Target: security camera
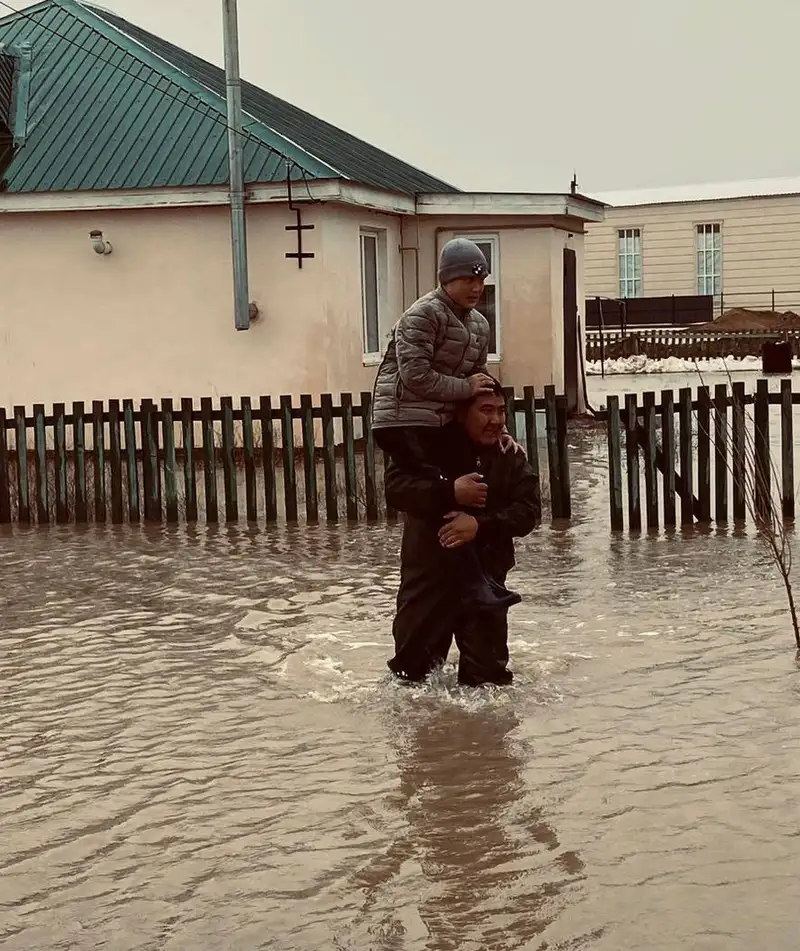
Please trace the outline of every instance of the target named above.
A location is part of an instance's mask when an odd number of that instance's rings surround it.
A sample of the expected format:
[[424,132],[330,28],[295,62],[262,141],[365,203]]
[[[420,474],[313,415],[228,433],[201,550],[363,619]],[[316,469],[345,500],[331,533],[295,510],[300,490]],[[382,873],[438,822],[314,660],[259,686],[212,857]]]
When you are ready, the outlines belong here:
[[89,236],[93,249],[99,255],[107,255],[112,253],[112,245],[104,239],[103,231],[99,230],[94,230],[90,232]]

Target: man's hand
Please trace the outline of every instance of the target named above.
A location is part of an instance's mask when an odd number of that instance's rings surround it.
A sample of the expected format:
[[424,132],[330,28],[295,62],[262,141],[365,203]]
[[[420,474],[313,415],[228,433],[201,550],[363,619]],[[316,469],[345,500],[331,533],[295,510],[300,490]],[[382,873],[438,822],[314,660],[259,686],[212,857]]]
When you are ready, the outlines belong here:
[[483,481],[483,476],[477,472],[459,477],[454,483],[454,493],[456,502],[461,506],[472,508],[482,508],[486,506],[488,488]]
[[451,512],[445,516],[447,523],[439,530],[438,537],[442,547],[451,549],[459,547],[472,541],[476,537],[478,530],[478,522],[474,517],[465,513]]
[[482,392],[491,392],[495,386],[494,380],[486,374],[482,373],[476,373],[468,378],[470,386],[471,394],[473,397]]
[[501,436],[499,442],[501,453],[505,454],[513,449],[514,453],[521,453],[526,456],[524,447],[513,438],[508,432],[504,432]]

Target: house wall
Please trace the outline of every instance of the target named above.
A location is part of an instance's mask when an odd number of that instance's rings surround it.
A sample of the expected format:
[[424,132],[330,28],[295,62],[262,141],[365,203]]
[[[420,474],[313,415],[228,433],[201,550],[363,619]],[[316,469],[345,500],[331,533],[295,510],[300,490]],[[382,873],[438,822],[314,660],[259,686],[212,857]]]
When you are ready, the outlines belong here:
[[[11,214],[0,216],[0,406],[116,398],[269,395],[354,391],[371,388],[375,368],[363,367],[362,350],[359,225],[386,228],[393,260],[387,293],[392,308],[401,311],[398,218],[334,205],[304,206],[302,219],[317,229],[303,234],[305,248],[317,255],[300,269],[284,253],[296,249],[296,235],[284,229],[296,219],[286,206],[253,206],[247,210],[251,299],[258,302],[264,314],[245,333],[234,330],[229,215],[224,208],[136,210],[83,213]],[[87,233],[99,227],[113,246],[113,254],[102,258],[92,250]]]
[[604,223],[587,225],[585,252],[585,287],[587,296],[619,297],[617,231],[630,228],[640,228],[642,235],[642,292],[645,297],[697,294],[696,255],[696,226],[702,224],[721,223],[722,241],[722,288],[725,306],[748,306],[759,308],[770,306],[772,288],[777,291],[776,306],[780,309],[800,307],[800,195],[607,208]]
[[[382,231],[385,262],[381,285],[381,328],[384,338],[407,305],[435,285],[439,248],[456,233],[488,233],[499,237],[501,358],[492,369],[505,384],[563,387],[563,248],[572,245],[578,254],[578,279],[581,283],[583,245],[582,222],[506,217],[407,218],[331,203],[303,206],[303,223],[316,226],[303,234],[304,249],[316,254],[300,268],[284,254],[296,250],[296,235],[284,229],[295,222],[295,215],[284,205],[252,205],[248,209],[249,294],[263,312],[246,333],[234,330],[229,215],[224,207],[0,215],[0,407],[83,400],[241,396],[359,393],[373,387],[377,359],[364,357],[359,229],[365,227]],[[113,245],[113,254],[101,257],[92,250],[88,233],[99,228]]]

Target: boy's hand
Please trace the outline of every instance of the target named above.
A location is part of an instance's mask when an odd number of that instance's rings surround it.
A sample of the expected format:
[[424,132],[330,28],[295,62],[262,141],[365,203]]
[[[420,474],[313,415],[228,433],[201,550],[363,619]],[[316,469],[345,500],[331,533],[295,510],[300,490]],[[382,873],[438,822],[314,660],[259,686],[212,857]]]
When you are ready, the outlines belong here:
[[482,392],[491,392],[495,386],[494,380],[486,374],[482,373],[476,373],[468,378],[471,392],[471,396],[475,396]]
[[454,480],[454,493],[456,502],[460,505],[471,508],[483,508],[486,504],[488,489],[480,473],[471,473]]
[[445,516],[447,523],[439,531],[438,535],[440,543],[444,548],[457,548],[472,541],[477,534],[479,526],[477,520],[472,516],[465,513],[451,512]]
[[516,453],[520,452],[524,455],[526,455],[524,447],[513,438],[508,432],[504,432],[500,437],[499,444],[501,452],[504,454],[512,450]]

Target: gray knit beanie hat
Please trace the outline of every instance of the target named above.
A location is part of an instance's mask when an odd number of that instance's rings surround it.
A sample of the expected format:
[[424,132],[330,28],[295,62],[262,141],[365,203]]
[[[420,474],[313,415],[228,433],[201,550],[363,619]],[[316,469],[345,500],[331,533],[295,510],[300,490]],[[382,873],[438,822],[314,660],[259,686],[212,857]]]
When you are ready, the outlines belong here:
[[486,277],[489,273],[488,263],[482,251],[474,242],[464,238],[455,238],[446,243],[442,250],[439,263],[438,276],[440,284],[444,285],[451,281],[464,277]]

